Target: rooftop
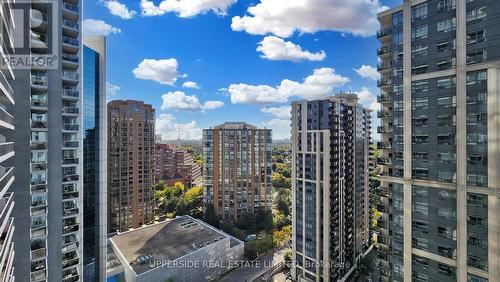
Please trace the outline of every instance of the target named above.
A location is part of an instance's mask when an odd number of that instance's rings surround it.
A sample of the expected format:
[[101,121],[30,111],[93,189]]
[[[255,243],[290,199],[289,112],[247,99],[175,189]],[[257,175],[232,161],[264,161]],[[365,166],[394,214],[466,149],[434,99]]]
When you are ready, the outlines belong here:
[[[152,269],[148,261],[139,264],[138,260],[172,261],[222,239],[229,238],[231,247],[243,243],[199,220],[187,216],[183,216],[175,219],[159,223],[123,233],[111,238],[112,241],[129,264],[138,275]],[[196,249],[193,245],[196,244]]]
[[236,121],[234,122],[225,122],[224,124],[218,125],[213,128],[218,129],[222,129],[220,128],[229,129],[242,129],[246,128],[251,129],[255,129],[258,127],[249,124],[245,122],[240,122]]

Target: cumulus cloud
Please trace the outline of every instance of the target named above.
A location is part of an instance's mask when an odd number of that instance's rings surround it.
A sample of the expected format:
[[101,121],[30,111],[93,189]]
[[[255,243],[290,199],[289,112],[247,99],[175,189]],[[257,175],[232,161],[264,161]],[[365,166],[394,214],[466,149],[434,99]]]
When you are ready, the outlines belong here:
[[364,87],[359,91],[355,93],[357,94],[359,99],[359,103],[363,104],[366,107],[370,109],[375,111],[379,109],[380,105],[377,101],[377,97],[376,96],[369,88],[365,87]]
[[387,7],[382,7],[379,0],[289,0],[285,1],[281,0],[260,0],[258,4],[252,6],[247,9],[247,15],[233,17],[231,26],[234,31],[245,31],[251,34],[258,34],[262,35],[271,33],[283,38],[291,36],[296,31],[303,33],[312,33],[323,30],[330,30],[362,36],[374,35],[378,28],[377,13]]
[[145,0],[141,0],[141,7],[142,15],[147,16],[159,16],[172,11],[182,18],[187,18],[196,16],[199,14],[205,14],[211,11],[218,15],[226,15],[228,8],[238,0],[201,0],[203,1],[195,0],[164,0],[159,3],[159,5],[155,5],[153,1]]
[[101,4],[102,3],[107,7],[111,14],[119,17],[126,20],[131,19],[137,14],[137,12],[133,10],[129,10],[125,5],[116,0],[111,0],[107,1],[105,0],[101,0]]
[[174,85],[179,77],[185,77],[188,75],[181,75],[178,71],[178,62],[174,57],[169,59],[163,59],[159,60],[151,59],[144,59],[133,71],[136,78],[147,80],[153,80],[161,84],[168,85]]
[[354,69],[358,74],[359,75],[364,78],[368,78],[374,80],[376,80],[380,78],[380,74],[378,73],[377,69],[371,66],[367,65],[363,65],[358,69]]
[[272,119],[272,120],[261,123],[263,124],[261,125],[267,128],[272,129],[273,139],[290,139],[291,125],[291,121],[288,119]]
[[121,87],[108,82],[106,82],[106,92],[107,96],[112,96],[116,95],[119,90],[121,90]]
[[280,107],[269,107],[263,108],[260,110],[262,113],[266,113],[271,114],[276,117],[279,118],[291,118],[291,106],[282,106]]
[[121,33],[121,29],[111,26],[113,25],[108,24],[101,20],[91,19],[86,19],[84,20],[83,21],[83,33],[84,35],[93,36],[107,36],[111,34],[116,34]]
[[231,97],[232,104],[258,104],[281,103],[287,102],[289,97],[299,97],[305,99],[313,99],[333,95],[333,88],[343,86],[349,82],[349,78],[336,74],[334,69],[330,68],[320,68],[314,70],[313,74],[305,78],[302,83],[286,79],[281,81],[280,85],[273,87],[265,85],[258,85],[256,86],[244,84],[233,84],[229,86],[228,91]]
[[287,60],[296,62],[305,60],[314,61],[323,61],[326,57],[326,53],[322,51],[316,53],[312,53],[306,50],[302,50],[301,46],[295,44],[289,41],[286,41],[278,37],[274,36],[266,36],[259,44],[257,51],[262,53],[261,57],[266,59],[273,60]]
[[184,82],[182,86],[185,88],[200,89],[200,86],[195,82],[191,81],[188,81]]
[[208,101],[201,103],[196,95],[190,96],[181,91],[176,91],[174,92],[168,92],[162,96],[163,102],[161,109],[164,110],[170,109],[188,111],[202,111],[206,110],[215,109],[223,106],[225,104],[220,101]]
[[156,126],[155,128],[156,134],[160,134],[164,140],[177,140],[180,133],[180,138],[184,140],[200,140],[202,136],[202,129],[198,128],[196,121],[192,121],[187,123],[181,123],[177,122],[175,118],[170,114],[161,114],[156,120]]

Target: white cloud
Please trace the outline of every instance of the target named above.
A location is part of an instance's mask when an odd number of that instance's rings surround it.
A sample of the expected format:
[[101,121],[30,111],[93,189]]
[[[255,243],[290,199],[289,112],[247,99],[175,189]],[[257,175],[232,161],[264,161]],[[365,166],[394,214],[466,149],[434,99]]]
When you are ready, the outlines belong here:
[[377,101],[377,99],[376,95],[372,93],[370,89],[366,87],[364,87],[359,91],[355,93],[357,94],[359,99],[359,103],[365,106],[365,107],[374,111],[376,111],[380,109],[380,105]]
[[180,138],[184,140],[200,140],[202,136],[202,129],[198,128],[196,121],[192,121],[187,123],[178,123],[174,117],[170,114],[161,114],[156,120],[156,134],[160,134],[164,140],[177,140],[180,133]]
[[107,1],[105,0],[101,0],[102,3],[107,7],[111,14],[119,17],[126,20],[131,19],[137,14],[137,12],[133,10],[129,10],[125,5],[116,0],[111,0]]
[[113,33],[114,34],[121,33],[121,30],[108,24],[101,20],[91,19],[86,19],[84,20],[83,21],[83,31],[84,35],[93,36],[107,36]]
[[304,60],[317,61],[323,61],[326,57],[326,53],[322,51],[316,53],[312,53],[306,50],[302,50],[301,46],[295,44],[289,41],[285,41],[279,37],[273,36],[267,36],[260,42],[257,51],[262,52],[261,57],[266,59],[273,60],[287,60],[296,62]]
[[148,80],[153,80],[161,84],[168,85],[175,85],[177,78],[182,77],[188,76],[179,74],[178,69],[178,61],[174,58],[169,59],[163,59],[159,60],[151,59],[144,59],[133,71],[136,78]]
[[298,82],[286,79],[281,82],[279,86],[273,87],[265,85],[260,85],[256,86],[244,84],[233,84],[229,86],[228,91],[231,96],[231,102],[234,104],[258,104],[281,103],[287,102],[289,97],[299,97],[305,99],[313,99],[333,95],[333,91],[334,87],[338,87],[346,85],[350,80],[346,77],[336,74],[334,69],[330,68],[320,68],[314,70],[313,74],[305,78],[303,82]]
[[291,118],[291,106],[282,106],[280,107],[271,107],[263,108],[260,110],[262,113],[266,113],[271,114],[276,117],[279,118]]
[[265,85],[250,85],[239,83],[241,84],[231,84],[227,90],[231,97],[231,102],[234,104],[256,104],[279,103],[283,103],[287,101],[288,97],[285,96],[278,93],[277,89],[273,87]]
[[374,80],[376,80],[380,78],[380,74],[378,73],[377,69],[371,66],[367,65],[363,65],[358,69],[354,69],[360,76],[364,78],[368,78]]
[[153,1],[145,0],[141,0],[141,8],[143,16],[157,16],[172,12],[176,13],[179,17],[186,18],[197,16],[199,14],[205,14],[211,11],[218,15],[226,15],[228,8],[238,0],[162,0],[157,7]]
[[181,91],[177,91],[173,92],[168,92],[162,96],[163,102],[161,109],[164,110],[170,109],[188,111],[202,111],[206,110],[215,109],[224,106],[224,103],[220,101],[206,101],[205,103],[201,103],[196,95],[190,96]]
[[267,128],[272,129],[273,139],[290,139],[291,125],[291,121],[288,119],[272,119],[272,120],[261,123],[263,124],[261,125]]
[[107,96],[112,96],[116,95],[119,90],[121,90],[121,87],[108,82],[106,84],[106,92]]
[[378,28],[377,13],[384,9],[381,5],[379,0],[289,0],[285,1],[281,0],[259,0],[261,2],[247,9],[248,14],[241,17],[239,16],[233,17],[231,26],[234,31],[245,31],[251,34],[259,34],[261,35],[271,33],[283,38],[291,36],[296,31],[303,33],[312,33],[323,30],[330,30],[364,36],[374,35]]
[[195,82],[191,81],[188,81],[184,82],[182,86],[185,88],[200,89],[200,86]]

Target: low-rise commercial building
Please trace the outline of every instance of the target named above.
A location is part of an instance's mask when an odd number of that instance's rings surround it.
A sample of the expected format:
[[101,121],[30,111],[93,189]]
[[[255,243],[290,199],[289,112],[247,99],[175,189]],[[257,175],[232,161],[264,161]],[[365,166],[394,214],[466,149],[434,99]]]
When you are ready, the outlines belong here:
[[[207,281],[215,278],[223,273],[230,267],[242,259],[244,250],[243,242],[201,221],[188,216],[177,217],[177,218],[119,234],[109,239],[113,252],[122,265],[125,281],[131,282],[140,281],[165,281],[169,279],[176,281]],[[119,272],[113,274],[119,276]]]

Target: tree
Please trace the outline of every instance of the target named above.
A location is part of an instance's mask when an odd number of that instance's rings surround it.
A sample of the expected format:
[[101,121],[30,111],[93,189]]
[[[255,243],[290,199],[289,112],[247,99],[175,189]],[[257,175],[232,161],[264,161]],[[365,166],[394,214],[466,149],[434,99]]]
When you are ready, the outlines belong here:
[[291,166],[287,164],[283,163],[275,163],[275,168],[274,172],[282,174],[285,178],[291,178],[292,176],[291,170]]
[[276,172],[272,174],[271,181],[274,188],[278,189],[285,188],[291,188],[291,179],[285,177],[280,173],[276,173]]
[[256,223],[256,219],[254,213],[250,212],[243,212],[238,218],[236,222],[236,226],[241,229],[243,229],[253,233],[256,232],[257,228]]
[[273,235],[277,245],[279,246],[283,246],[287,245],[287,244],[291,238],[291,225],[289,225],[284,227],[280,230],[275,231]]
[[198,186],[196,186],[186,191],[184,195],[184,199],[188,202],[191,202],[197,199],[203,195],[203,191],[202,187]]
[[166,199],[164,204],[166,213],[167,212],[175,212],[176,210],[177,205],[179,202],[179,198],[173,197],[174,198]]
[[291,204],[291,190],[289,189],[284,188],[279,190],[278,194],[275,198],[274,200],[274,204],[280,213],[282,213],[285,217],[289,215],[290,214]]
[[155,184],[154,187],[155,190],[164,190],[165,186],[165,182],[162,180],[161,181]]
[[267,211],[263,209],[260,209],[257,213],[256,227],[258,231],[264,230],[268,232],[271,232],[274,226],[273,223],[273,218],[272,213],[271,211]]
[[204,213],[203,215],[204,221],[213,226],[217,228],[219,228],[219,221],[215,213],[215,209],[214,209],[213,205],[209,205],[204,209]]

